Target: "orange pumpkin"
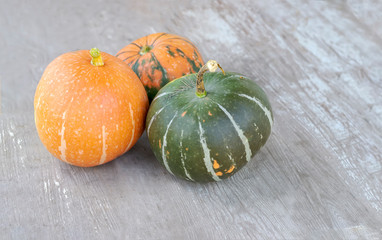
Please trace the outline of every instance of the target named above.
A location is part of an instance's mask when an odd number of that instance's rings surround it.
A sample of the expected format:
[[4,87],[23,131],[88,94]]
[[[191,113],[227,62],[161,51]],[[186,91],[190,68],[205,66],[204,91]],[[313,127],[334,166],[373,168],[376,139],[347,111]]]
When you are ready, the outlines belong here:
[[192,73],[198,72],[200,68],[204,65],[201,55],[195,45],[185,38],[173,34],[161,33],[155,33],[139,39],[126,46],[119,51],[116,56],[121,59],[129,65],[139,77],[146,89],[150,101],[154,98],[159,89],[171,81],[182,76]]
[[50,63],[44,72],[36,90],[34,102],[35,116],[35,123],[41,141],[52,154],[63,161],[77,166],[88,167],[99,165],[110,161],[128,151],[136,142],[144,130],[144,123],[149,104],[146,92],[140,81],[135,74],[123,61],[107,53],[100,53],[97,48],[90,51],[82,50],[63,54]]

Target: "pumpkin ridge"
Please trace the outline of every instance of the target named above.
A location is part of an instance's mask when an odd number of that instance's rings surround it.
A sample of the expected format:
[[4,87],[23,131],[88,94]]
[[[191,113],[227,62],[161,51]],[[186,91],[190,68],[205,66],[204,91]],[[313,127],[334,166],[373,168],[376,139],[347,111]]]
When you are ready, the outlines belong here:
[[158,99],[163,96],[171,94],[170,92],[166,92],[158,94],[154,97],[153,102],[157,99]]
[[161,81],[162,85],[165,85],[166,84],[167,74],[166,70],[164,69],[159,61],[156,57],[154,53],[152,52],[151,51],[152,59],[153,59],[155,64],[156,64],[156,66],[162,73],[162,77]]
[[[132,62],[139,60],[140,56],[138,57],[135,59],[134,59],[127,63],[129,66],[129,67],[133,68],[130,66],[134,63]],[[137,76],[138,76],[138,75],[137,74]]]
[[[177,42],[171,41],[167,41],[169,38],[165,39],[162,39],[164,40],[156,44],[157,49],[158,48],[164,46],[170,46],[175,48],[179,48],[178,49],[183,47],[185,47],[181,45],[181,42],[175,41]],[[198,49],[194,46],[196,45],[191,44],[191,42],[187,41],[184,42],[189,45],[187,46],[191,48]],[[179,40],[181,40],[180,38]]]
[[[149,135],[149,132],[154,116],[160,115],[159,114],[163,109],[171,104],[172,103],[168,103],[155,113],[151,118],[149,125],[147,127],[147,135]],[[168,92],[164,92],[155,97],[152,102],[154,102],[154,100],[159,99],[156,97],[161,97],[161,95],[163,96],[172,95],[169,97],[173,97],[179,95],[175,92],[172,93]],[[179,112],[182,112],[184,109],[190,107],[188,106],[192,104],[192,101],[189,102],[182,106]]]
[[[213,161],[212,162],[213,159],[211,153],[211,149],[208,147],[207,138],[204,134],[205,132],[200,117],[198,116],[196,121],[199,125],[199,134],[201,147],[203,151],[203,154],[206,154],[207,148],[209,152],[209,155],[204,155],[205,157],[203,159],[204,165],[206,169],[210,174],[209,177],[213,179],[214,181],[218,181],[222,180],[219,175],[217,175],[215,170],[212,165]],[[195,101],[198,101],[202,99],[199,98],[194,98],[192,99],[182,106],[178,105],[178,110],[177,112],[183,113],[182,118],[184,115],[190,108],[191,107],[196,104]],[[202,112],[203,110],[202,104],[197,107],[197,112]],[[191,173],[190,172],[188,177],[187,175],[185,176],[190,178],[189,180],[196,182],[196,180],[195,179],[191,177]],[[202,101],[214,101],[210,98],[202,100]],[[179,120],[179,118],[177,118],[173,120]],[[210,159],[210,161],[207,160]],[[182,165],[183,167],[183,162]]]
[[185,160],[187,159],[183,152],[183,137],[184,131],[182,128],[181,133],[180,142],[179,146],[180,152],[180,158],[185,175],[187,180],[194,181],[195,181],[191,176],[187,169],[185,164]]
[[190,44],[193,48],[197,49],[196,47],[192,42],[185,38],[179,37],[171,37],[173,38],[168,38],[165,40],[181,40],[186,42]]
[[136,74],[140,79],[141,77],[141,75],[139,71],[138,72],[138,67],[140,66],[139,62],[139,58],[137,59],[136,59],[132,67],[131,68]]
[[122,60],[122,61],[126,61],[126,60],[136,56],[139,56],[139,52],[138,54],[132,55]]
[[[101,130],[102,128],[101,132],[102,140],[100,149],[101,148],[102,149],[100,158],[98,162],[98,165],[104,164],[107,158],[107,150],[108,146],[106,143],[106,136],[111,132],[107,133],[106,132],[107,121],[105,121],[105,117],[107,116],[106,112],[106,108],[103,108],[103,116],[101,120]],[[104,71],[100,73],[104,75],[103,79],[105,79],[104,84],[105,84],[110,80],[109,77],[111,71],[112,73],[113,69],[108,68]],[[114,91],[111,89],[103,89],[103,96],[107,92],[113,93]],[[126,92],[127,95],[129,100],[130,109],[131,109],[131,105],[130,100],[131,102],[131,96],[129,92]],[[134,119],[132,119],[133,123],[132,130],[135,131],[135,128]],[[98,68],[92,68],[89,70],[93,72],[98,70],[96,69]],[[105,56],[105,65],[107,66],[108,59]],[[110,85],[114,85],[114,81],[110,81]],[[114,95],[113,98],[117,101],[118,101],[118,97],[117,99]],[[120,155],[124,154],[127,150],[123,151]],[[132,142],[134,134],[131,139],[131,140]],[[98,72],[94,74],[99,74],[99,72]],[[110,79],[113,80],[113,78]]]
[[166,46],[165,46],[167,50],[167,52],[171,57],[175,57],[175,53],[171,50],[169,45],[168,45]]
[[[199,57],[196,51],[194,49],[193,54],[195,57],[194,57],[197,62],[199,59]],[[199,62],[199,64],[200,64],[200,63]],[[200,66],[201,68],[201,65]]]
[[167,35],[167,33],[164,33],[162,34],[155,39],[155,40],[149,45],[156,46],[154,45],[156,41],[160,38],[165,35]]
[[[272,109],[268,108],[267,104],[270,107],[270,104],[266,102],[268,101],[266,98],[261,100],[257,97],[251,96],[252,95],[244,92],[228,92],[224,94],[235,96],[239,96],[243,98],[246,98],[251,101],[255,103],[256,103],[257,106],[263,110],[264,114],[268,119],[270,127],[271,129],[273,125],[273,118]],[[232,72],[227,72],[226,76],[221,78],[221,81],[227,82],[227,80],[231,80],[232,78],[236,78],[245,79],[249,81],[253,81],[251,80],[245,76]],[[264,95],[266,93],[262,90],[261,90]],[[236,81],[235,79],[232,81]]]
[[203,135],[205,131],[204,130],[202,127],[200,120],[199,116],[198,119],[199,131],[200,141],[204,155],[204,158],[203,158],[207,172],[209,172],[211,174],[211,178],[216,181],[220,181],[221,179],[217,175],[213,167],[211,159],[211,151],[208,147],[205,136]]
[[238,96],[246,98],[256,103],[263,111],[266,117],[268,118],[270,127],[272,130],[273,122],[273,116],[271,110],[268,109],[258,98],[250,96],[246,94],[238,93],[235,94],[238,95]]
[[210,100],[215,103],[224,113],[228,118],[232,124],[239,137],[243,144],[245,149],[246,159],[248,163],[251,159],[252,155],[252,151],[251,151],[248,139],[244,134],[244,132],[240,127],[228,110],[218,103],[212,99]]
[[134,45],[140,49],[141,49],[142,46],[138,45],[138,44],[134,42],[130,44]]
[[179,56],[181,56],[183,59],[186,55],[183,51],[178,48],[176,48],[176,52],[178,52]]
[[67,111],[68,110],[64,110],[62,118],[63,122],[61,126],[61,131],[59,132],[60,138],[60,147],[59,145],[58,150],[61,154],[60,155],[61,159],[65,162],[69,162],[66,159],[66,141],[64,137],[65,129],[65,125],[66,121],[65,119]]
[[150,130],[151,126],[158,115],[163,111],[165,107],[169,105],[169,104],[164,106],[156,112],[155,113],[151,118],[149,123],[147,125],[147,132],[146,130],[148,137],[150,134]]
[[184,79],[182,79],[182,83],[184,84],[186,88],[196,88],[196,81],[194,86],[192,83],[194,82],[188,82]]
[[131,103],[129,100],[129,105],[130,115],[132,122],[132,132],[129,143],[128,144],[126,148],[123,153],[126,153],[131,147],[132,143],[134,139],[135,132],[135,128],[134,111],[132,110]]
[[[153,124],[153,122],[158,116],[167,106],[171,105],[171,103],[168,103],[160,109],[152,116],[148,125],[147,126],[147,131],[146,131],[148,136],[149,136],[149,132],[152,124]],[[176,112],[183,112],[183,110],[189,107],[192,103],[192,101],[189,102],[182,106],[180,110]],[[163,94],[167,95],[172,94],[174,96],[179,95],[177,94],[166,92],[168,94],[162,93]],[[153,101],[153,103],[155,99],[158,99],[155,97]]]
[[173,175],[175,174],[171,171],[170,165],[169,167],[168,163],[168,160],[165,151],[165,149],[167,145],[167,135],[172,123],[175,118],[177,114],[177,112],[176,112],[173,117],[170,121],[168,125],[167,126],[165,133],[163,137],[162,154],[162,161],[167,170]]
[[200,68],[197,67],[195,63],[196,62],[191,59],[186,55],[184,56],[186,56],[186,60],[189,62],[192,67],[193,71],[197,72],[197,70],[198,72]]
[[[121,155],[122,155],[128,151],[131,147],[132,143],[134,140],[134,138],[136,130],[134,116],[134,111],[133,111],[131,106],[132,102],[131,100],[134,99],[131,96],[131,92],[126,92],[126,93],[128,100],[130,114],[132,125],[132,132],[129,143],[128,144],[126,148]],[[126,85],[127,86],[128,86],[127,82]],[[105,115],[107,114],[105,113],[104,113]]]
[[137,52],[133,50],[129,50],[127,51],[123,51],[118,53],[116,56],[117,57],[123,54],[131,52]]
[[[66,120],[64,119],[68,119],[68,112],[70,113],[72,111],[69,111],[72,107],[73,103],[73,101],[70,101],[68,105],[64,111],[63,110],[63,114],[62,118],[63,122],[61,126],[61,133],[60,144],[62,144],[58,147],[58,151],[62,154],[60,156],[63,161],[69,163],[66,158],[66,147],[68,143],[66,139],[65,141],[64,133]],[[82,52],[77,51],[76,54],[79,55],[80,58],[83,58],[87,60],[81,53]],[[75,91],[77,93],[81,86],[80,84],[76,84]],[[90,68],[86,70],[86,73],[87,75],[93,71],[93,68]],[[62,152],[63,142],[65,143],[64,145],[65,147],[64,152]],[[65,63],[64,61],[63,65],[67,65],[65,60]]]

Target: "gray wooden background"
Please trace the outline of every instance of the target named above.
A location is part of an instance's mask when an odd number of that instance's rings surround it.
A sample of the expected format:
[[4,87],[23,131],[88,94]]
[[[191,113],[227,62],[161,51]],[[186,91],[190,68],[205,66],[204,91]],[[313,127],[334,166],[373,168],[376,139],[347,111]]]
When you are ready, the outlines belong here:
[[[0,239],[382,239],[382,24],[382,0],[305,0],[175,1],[169,0],[131,1],[58,1],[38,0],[34,1],[0,0],[0,70],[1,92],[0,138]],[[36,86],[47,64],[62,53],[78,49],[89,49],[96,46],[103,51],[113,54],[133,40],[151,33],[164,31],[187,37],[198,46],[205,59],[217,59],[226,70],[239,72],[251,77],[267,92],[273,107],[275,118],[274,130],[267,144],[244,169],[230,179],[219,183],[197,184],[174,178],[155,160],[144,135],[127,154],[103,166],[85,169],[68,165],[52,157],[39,140],[34,124],[33,113],[33,99]]]

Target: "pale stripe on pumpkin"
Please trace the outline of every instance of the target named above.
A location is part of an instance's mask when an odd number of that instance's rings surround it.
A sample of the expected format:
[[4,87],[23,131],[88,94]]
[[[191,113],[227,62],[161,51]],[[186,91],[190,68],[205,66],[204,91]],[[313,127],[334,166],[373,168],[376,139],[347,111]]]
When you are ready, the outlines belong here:
[[37,126],[37,110],[39,109],[41,97],[42,95],[41,93],[40,95],[37,102],[34,113],[34,119]]
[[131,105],[131,103],[129,103],[130,115],[131,115],[132,123],[132,135],[129,143],[126,148],[124,152],[125,152],[130,148],[134,138],[135,132],[135,122],[133,112]]
[[163,137],[162,155],[163,162],[166,168],[170,173],[174,175],[169,166],[167,160],[165,148],[167,145],[167,135],[170,127],[177,114],[176,112],[174,116],[171,120],[167,126],[165,133]]
[[147,130],[147,134],[149,137],[150,128],[152,124],[155,119],[165,107],[165,106],[163,107],[156,112],[152,117],[148,125]]
[[213,167],[210,155],[210,150],[207,145],[206,140],[204,136],[204,131],[201,124],[200,120],[199,118],[199,123],[200,139],[200,143],[201,143],[204,155],[204,160],[205,166],[207,170],[215,181],[219,181],[221,180],[216,174]]
[[227,116],[233,125],[235,129],[245,148],[247,162],[250,161],[252,153],[250,147],[249,142],[247,138],[244,134],[243,132],[235,121],[232,116],[224,107],[217,103],[216,103],[219,107]]
[[60,157],[62,158],[60,159],[64,161],[67,162],[66,159],[66,142],[64,138],[65,125],[66,121],[65,119],[66,115],[66,112],[68,111],[64,111],[62,119],[63,119],[63,122],[61,130],[59,133],[59,134],[61,137],[61,144],[58,149],[61,153]]
[[170,92],[166,92],[162,93],[156,96],[153,100],[154,101],[163,96],[170,94]]
[[260,100],[254,97],[249,96],[245,94],[238,94],[239,96],[244,97],[250,100],[255,102],[264,112],[269,121],[270,125],[271,129],[273,125],[273,123],[271,111],[264,106],[260,101]]
[[190,175],[187,169],[186,170],[185,162],[184,162],[186,157],[187,156],[183,154],[183,147],[182,142],[183,138],[184,130],[181,130],[180,148],[181,158],[182,165],[186,176],[189,180],[194,181],[195,181]]
[[40,102],[42,95],[41,93],[38,98],[38,100],[36,105],[36,109],[37,111],[40,105]]
[[105,127],[103,124],[102,129],[102,154],[100,159],[99,164],[103,164],[105,162],[107,154],[106,156],[106,153],[107,146],[106,143],[106,138]]
[[232,163],[232,165],[236,165],[236,163],[232,156],[232,154],[229,150],[227,145],[226,147],[227,149],[227,153],[226,154],[231,161]]

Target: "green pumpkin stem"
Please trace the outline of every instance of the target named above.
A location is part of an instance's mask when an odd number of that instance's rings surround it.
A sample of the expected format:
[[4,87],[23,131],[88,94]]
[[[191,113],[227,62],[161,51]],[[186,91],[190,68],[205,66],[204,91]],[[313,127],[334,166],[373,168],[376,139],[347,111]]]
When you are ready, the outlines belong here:
[[224,75],[225,73],[222,67],[214,60],[209,60],[206,64],[201,67],[197,75],[196,94],[198,97],[202,98],[206,96],[207,94],[205,90],[203,79],[203,76],[206,71],[214,72],[218,69],[216,68],[220,68]]
[[93,48],[90,50],[90,54],[92,58],[91,63],[94,66],[103,66],[104,64],[104,63],[102,59],[101,53],[98,48]]
[[151,51],[152,47],[153,46],[146,45],[144,46],[142,46],[140,51],[139,54],[142,55],[143,55]]

